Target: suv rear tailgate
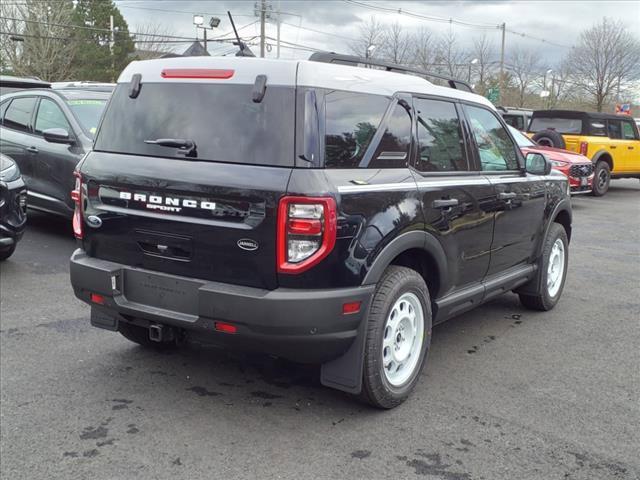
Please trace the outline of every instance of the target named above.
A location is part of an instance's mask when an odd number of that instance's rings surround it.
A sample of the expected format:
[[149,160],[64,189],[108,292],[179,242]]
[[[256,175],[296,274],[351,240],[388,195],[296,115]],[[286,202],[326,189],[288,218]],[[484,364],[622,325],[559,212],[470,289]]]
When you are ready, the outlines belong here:
[[82,182],[86,185],[83,215],[85,219],[83,246],[90,256],[146,269],[178,275],[268,289],[277,288],[276,259],[276,217],[279,198],[285,193],[291,168],[207,162],[99,152],[88,154],[82,166]]

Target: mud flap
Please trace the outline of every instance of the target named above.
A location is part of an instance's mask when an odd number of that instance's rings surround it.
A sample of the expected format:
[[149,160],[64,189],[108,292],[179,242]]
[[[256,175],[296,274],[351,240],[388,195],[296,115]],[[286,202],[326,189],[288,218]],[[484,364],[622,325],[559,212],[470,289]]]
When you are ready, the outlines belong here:
[[112,331],[118,331],[119,316],[118,314],[106,311],[97,307],[91,307],[91,313],[90,320],[92,326]]
[[364,316],[361,320],[357,335],[350,347],[342,356],[321,365],[321,373],[320,378],[322,385],[349,393],[354,394],[358,394],[361,392],[364,360],[364,350],[366,338],[367,316]]

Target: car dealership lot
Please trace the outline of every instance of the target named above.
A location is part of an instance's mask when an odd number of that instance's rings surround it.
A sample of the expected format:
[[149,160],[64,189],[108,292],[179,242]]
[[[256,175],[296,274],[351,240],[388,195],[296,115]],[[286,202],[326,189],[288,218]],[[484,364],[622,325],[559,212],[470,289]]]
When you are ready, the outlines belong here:
[[640,186],[637,180],[614,181],[606,198],[575,197],[569,273],[563,297],[555,310],[543,314],[522,309],[515,295],[508,295],[435,328],[429,361],[413,396],[396,410],[381,412],[357,403],[344,394],[319,386],[316,369],[293,365],[261,356],[234,355],[197,346],[169,354],[146,351],[118,336],[89,326],[89,309],[75,298],[68,282],[68,259],[75,246],[66,221],[32,213],[25,237],[12,258],[1,265],[0,373],[1,379],[1,478],[127,479],[132,478],[385,478],[410,477],[460,480],[486,478],[579,479],[638,478],[640,469],[637,451],[640,440],[640,329]]

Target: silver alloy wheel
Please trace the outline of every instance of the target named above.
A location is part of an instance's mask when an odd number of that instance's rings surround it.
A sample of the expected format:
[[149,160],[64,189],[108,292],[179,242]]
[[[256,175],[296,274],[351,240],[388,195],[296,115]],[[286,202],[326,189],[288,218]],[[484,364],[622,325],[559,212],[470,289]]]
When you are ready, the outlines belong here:
[[411,377],[418,365],[424,337],[424,314],[422,304],[415,294],[408,292],[400,296],[391,309],[384,326],[382,352],[383,371],[386,379],[391,385],[397,387],[402,385]]
[[565,247],[563,242],[559,237],[554,243],[550,254],[547,271],[547,287],[549,296],[554,297],[556,296],[562,284],[565,265]]

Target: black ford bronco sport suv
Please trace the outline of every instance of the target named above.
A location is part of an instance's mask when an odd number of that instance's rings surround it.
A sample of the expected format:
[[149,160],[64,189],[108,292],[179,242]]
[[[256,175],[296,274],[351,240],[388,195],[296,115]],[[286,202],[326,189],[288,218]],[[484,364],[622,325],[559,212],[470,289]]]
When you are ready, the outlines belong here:
[[74,231],[80,245],[71,258],[70,278],[77,297],[91,305],[91,323],[146,346],[168,347],[189,340],[257,350],[296,361],[320,364],[322,384],[359,395],[376,407],[391,408],[405,400],[416,383],[430,348],[432,326],[506,292],[516,291],[525,307],[548,311],[559,301],[566,276],[571,225],[571,208],[566,176],[551,171],[549,161],[538,153],[523,157],[501,118],[486,99],[461,89],[437,86],[418,76],[338,64],[330,56],[309,61],[190,57],[133,62],[123,72],[102,119],[93,149],[80,163],[76,172]]

